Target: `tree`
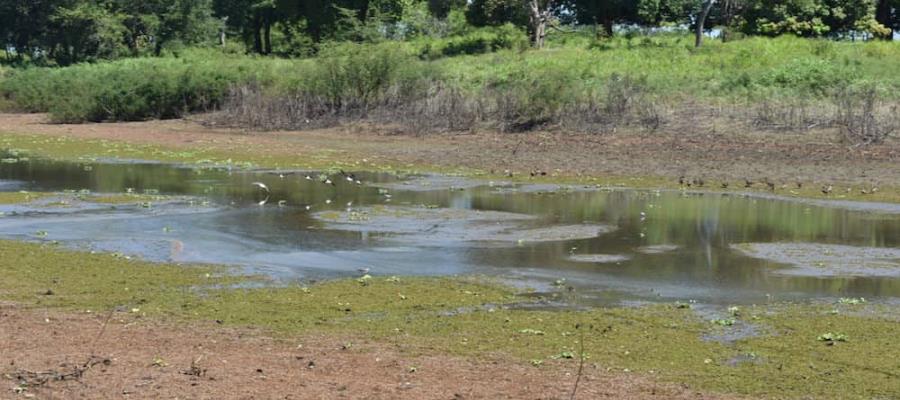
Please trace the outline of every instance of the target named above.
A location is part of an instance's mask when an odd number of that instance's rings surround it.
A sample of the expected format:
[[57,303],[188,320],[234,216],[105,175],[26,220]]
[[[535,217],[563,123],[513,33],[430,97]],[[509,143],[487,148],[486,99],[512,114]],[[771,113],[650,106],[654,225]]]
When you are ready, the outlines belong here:
[[118,56],[123,52],[124,44],[122,40],[125,30],[121,16],[93,2],[70,2],[72,3],[58,8],[49,16],[49,28],[43,39],[43,48],[48,51],[49,57],[59,63],[65,65],[83,61],[101,58],[111,59]]
[[716,2],[716,0],[706,0],[701,11],[700,11],[695,22],[695,47],[698,48],[702,46],[703,36],[705,31],[704,30],[705,23],[712,9]]
[[523,28],[528,26],[529,20],[528,10],[525,6],[525,3],[520,0],[472,0],[468,5],[466,12],[466,18],[469,23],[474,26],[499,26],[509,23]]
[[638,13],[638,8],[641,1],[615,0],[570,0],[569,7],[575,10],[577,17],[577,22],[583,24],[591,24],[603,28],[599,32],[608,37],[612,37],[615,24],[626,22],[636,22],[639,20]]
[[432,16],[439,19],[446,19],[451,10],[465,7],[467,1],[463,0],[427,0],[427,8]]
[[879,0],[876,9],[875,19],[880,24],[886,28],[885,32],[877,36],[881,39],[886,40],[892,40],[893,38],[894,32],[900,29],[900,0]]
[[50,25],[50,19],[54,9],[63,6],[63,0],[0,0],[0,37],[8,49],[12,49],[20,62],[25,60],[26,56],[36,55],[47,34],[47,30]]
[[886,28],[875,20],[875,0],[751,0],[741,15],[741,29],[745,34],[775,36],[788,33],[803,37],[841,36],[850,33],[866,32],[877,35],[885,35]]
[[532,34],[532,40],[533,46],[539,49],[543,48],[546,35],[558,3],[554,0],[529,0],[529,14],[530,30]]

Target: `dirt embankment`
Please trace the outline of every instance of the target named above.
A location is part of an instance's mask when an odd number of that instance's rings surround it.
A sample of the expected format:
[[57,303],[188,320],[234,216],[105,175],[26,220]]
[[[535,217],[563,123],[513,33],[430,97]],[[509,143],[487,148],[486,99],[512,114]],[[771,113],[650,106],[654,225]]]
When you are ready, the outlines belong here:
[[856,195],[875,186],[890,191],[900,187],[900,141],[893,139],[884,144],[855,147],[840,142],[838,132],[827,129],[791,133],[763,131],[729,125],[722,121],[706,121],[688,126],[680,123],[656,132],[629,132],[625,130],[595,135],[581,135],[546,132],[511,134],[486,133],[438,134],[419,137],[391,134],[387,128],[358,126],[295,132],[253,132],[211,127],[187,120],[71,125],[49,125],[43,115],[0,114],[0,132],[10,132],[113,140],[183,149],[203,148],[238,154],[250,151],[299,157],[326,152],[336,157],[354,160],[374,158],[400,166],[410,164],[441,169],[462,167],[500,174],[510,173],[527,177],[533,171],[563,178],[592,176],[601,177],[652,177],[676,185],[680,175],[689,181],[702,179],[707,187],[745,190],[745,178],[754,182],[753,190],[767,190],[765,179],[775,184],[775,189],[786,193],[800,182],[810,194],[818,194],[820,186],[833,185],[835,195],[843,190]]
[[[72,399],[77,398],[112,399],[337,399],[568,399],[575,381],[575,362],[550,363],[537,367],[499,357],[472,360],[440,355],[411,355],[398,348],[351,338],[312,336],[276,340],[257,331],[198,324],[190,327],[138,319],[133,314],[115,313],[107,322],[108,315],[48,311],[0,304],[0,398]],[[706,395],[686,388],[658,383],[637,375],[608,372],[589,362],[579,384],[578,399],[712,399],[726,397]],[[53,379],[68,374],[66,381]],[[90,369],[82,368],[90,360]]]

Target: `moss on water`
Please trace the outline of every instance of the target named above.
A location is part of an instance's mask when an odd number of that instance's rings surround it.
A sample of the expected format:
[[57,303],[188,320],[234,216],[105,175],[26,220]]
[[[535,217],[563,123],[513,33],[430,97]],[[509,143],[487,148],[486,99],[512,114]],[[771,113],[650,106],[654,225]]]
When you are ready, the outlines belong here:
[[[228,275],[229,270],[221,267],[154,264],[113,255],[70,251],[54,245],[0,241],[0,299],[38,306],[97,311],[113,308],[154,316],[165,316],[181,320],[217,320],[226,325],[262,327],[278,335],[330,333],[352,337],[364,337],[395,344],[411,353],[437,352],[476,357],[492,354],[504,354],[525,361],[558,359],[575,364],[583,340],[588,362],[617,371],[631,371],[705,390],[777,398],[841,398],[852,399],[897,398],[900,394],[900,355],[895,341],[898,324],[896,307],[866,304],[790,305],[757,306],[735,311],[736,326],[715,326],[682,306],[661,304],[636,308],[594,308],[577,311],[528,310],[508,305],[529,302],[509,287],[474,278],[369,277],[328,281],[305,286],[296,284],[275,287],[235,288],[233,284],[261,279]],[[710,333],[724,333],[750,323],[758,334],[731,342],[703,340]],[[831,343],[818,339],[825,333],[847,335],[847,341]]]
[[93,203],[113,205],[146,204],[163,201],[170,199],[172,197],[157,195],[136,194],[128,193],[124,193],[120,194],[104,194],[92,196],[79,196],[80,200]]
[[0,204],[6,205],[13,204],[22,204],[27,203],[44,198],[51,194],[45,193],[27,192],[21,191],[23,192],[0,192]]

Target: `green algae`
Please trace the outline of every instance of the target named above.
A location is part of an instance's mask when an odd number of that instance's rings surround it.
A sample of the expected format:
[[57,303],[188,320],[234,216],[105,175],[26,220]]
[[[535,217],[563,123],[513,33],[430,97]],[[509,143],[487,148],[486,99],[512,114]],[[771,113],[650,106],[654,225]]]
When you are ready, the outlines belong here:
[[52,195],[48,193],[30,192],[20,191],[22,192],[0,192],[0,204],[4,205],[17,204],[24,204],[45,198]]
[[[776,398],[896,398],[900,393],[896,307],[868,304],[785,304],[745,307],[729,313],[736,326],[714,326],[693,311],[673,303],[630,308],[622,307],[549,310],[528,309],[529,299],[518,295],[521,291],[482,279],[471,277],[431,278],[405,277],[370,277],[336,280],[309,284],[269,285],[259,277],[234,276],[224,267],[154,264],[119,256],[65,250],[53,245],[0,241],[0,299],[32,306],[98,311],[116,309],[186,322],[214,320],[228,326],[264,328],[281,337],[323,332],[347,337],[363,337],[387,343],[412,354],[444,353],[477,358],[501,353],[540,368],[544,361],[571,362],[574,369],[582,349],[588,362],[614,371],[639,373],[702,390]],[[726,342],[704,339],[710,333],[733,329],[738,325],[753,325],[757,333]],[[848,339],[829,344],[817,338],[833,331]]]

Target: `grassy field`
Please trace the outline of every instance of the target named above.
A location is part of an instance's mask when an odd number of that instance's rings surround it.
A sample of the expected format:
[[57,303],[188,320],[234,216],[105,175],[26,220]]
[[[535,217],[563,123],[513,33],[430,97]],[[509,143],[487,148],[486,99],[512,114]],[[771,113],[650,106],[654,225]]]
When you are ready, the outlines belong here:
[[[786,37],[749,39],[726,43],[712,42],[698,51],[686,35],[620,37],[598,42],[584,35],[558,35],[544,51],[525,50],[513,34],[482,33],[456,44],[446,42],[390,42],[373,45],[344,44],[327,47],[314,59],[282,60],[221,53],[214,50],[192,50],[175,57],[133,59],[55,69],[34,68],[7,72],[0,85],[0,93],[9,109],[51,113],[56,120],[66,122],[168,118],[215,109],[228,102],[235,123],[266,128],[280,128],[333,123],[342,117],[386,116],[421,131],[465,129],[483,125],[504,130],[524,130],[555,124],[579,131],[592,131],[599,125],[627,122],[651,124],[660,110],[688,103],[737,106],[770,103],[778,107],[833,105],[836,100],[870,87],[885,104],[895,104],[900,97],[900,44],[894,42],[840,42]],[[243,96],[228,95],[243,86]]]
[[[892,398],[900,393],[895,374],[896,360],[888,349],[893,348],[895,315],[876,305],[843,303],[808,305],[776,304],[715,310],[711,321],[693,312],[688,304],[664,304],[634,308],[592,308],[581,311],[534,311],[503,307],[508,304],[534,301],[518,295],[520,291],[474,278],[365,277],[305,285],[253,288],[233,288],[233,283],[265,281],[255,277],[234,276],[225,268],[153,264],[112,255],[73,252],[51,245],[0,241],[0,299],[32,306],[98,312],[114,308],[148,317],[184,322],[216,320],[227,326],[263,328],[277,336],[330,332],[351,336],[362,335],[417,353],[438,352],[476,358],[500,352],[540,369],[544,360],[569,360],[575,369],[581,348],[589,362],[618,371],[631,371],[705,390],[779,398]],[[716,340],[749,325],[757,334],[730,340]]]

